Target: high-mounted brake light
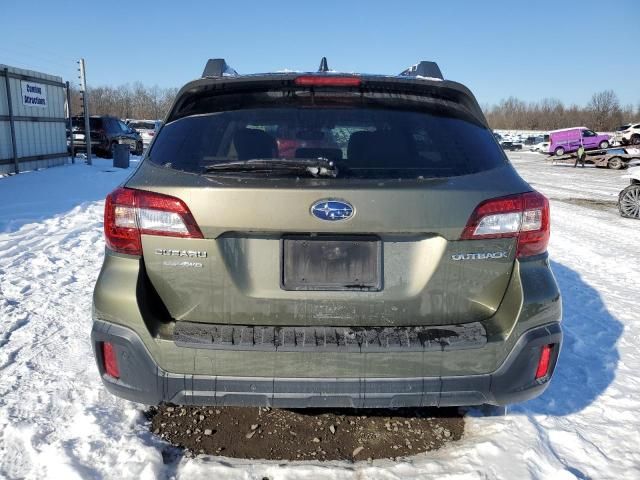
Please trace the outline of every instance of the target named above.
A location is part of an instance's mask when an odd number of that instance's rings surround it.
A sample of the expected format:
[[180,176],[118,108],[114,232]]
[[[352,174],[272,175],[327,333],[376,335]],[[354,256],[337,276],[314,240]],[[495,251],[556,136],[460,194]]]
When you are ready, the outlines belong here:
[[142,255],[141,234],[189,238],[204,238],[189,209],[180,199],[170,196],[157,193],[125,188],[118,188],[107,196],[105,204],[104,222],[105,238],[107,246],[116,252],[134,255]]
[[307,76],[302,76],[295,78],[294,83],[300,86],[329,86],[352,87],[361,86],[361,80],[359,77],[351,76],[323,76],[309,75]]
[[548,199],[538,192],[529,192],[527,193],[487,200],[478,205],[472,214],[461,236],[462,240],[517,237],[517,246],[516,257],[521,258],[546,252],[550,234],[549,209]]
[[109,342],[103,342],[101,345],[102,349],[102,353],[105,373],[110,376],[116,379],[120,378],[119,366],[118,365],[116,353],[113,344]]

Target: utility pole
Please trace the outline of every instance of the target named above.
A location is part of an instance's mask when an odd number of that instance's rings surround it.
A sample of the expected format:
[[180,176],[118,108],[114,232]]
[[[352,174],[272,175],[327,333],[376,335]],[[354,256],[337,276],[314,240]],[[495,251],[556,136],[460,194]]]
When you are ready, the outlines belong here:
[[87,164],[92,165],[91,139],[90,128],[88,98],[86,84],[86,75],[85,62],[83,58],[78,61],[80,76],[79,74],[80,84],[80,88],[85,127],[85,140],[87,160]]
[[67,80],[65,84],[66,86],[67,116],[67,126],[69,133],[69,144],[72,161],[75,165],[75,155],[73,133],[72,108],[71,107],[71,97],[70,84]]

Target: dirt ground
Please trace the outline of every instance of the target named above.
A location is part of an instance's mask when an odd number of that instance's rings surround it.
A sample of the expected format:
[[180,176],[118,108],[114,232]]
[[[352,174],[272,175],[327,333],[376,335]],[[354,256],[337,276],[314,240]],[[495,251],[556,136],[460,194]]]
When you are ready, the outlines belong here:
[[404,457],[439,448],[449,442],[459,440],[464,432],[464,418],[456,408],[420,408],[385,410],[363,410],[343,409],[321,410],[290,410],[266,408],[165,406],[153,407],[147,412],[151,431],[177,447],[185,449],[185,455],[207,454],[246,459],[289,460],[350,460],[354,461]]

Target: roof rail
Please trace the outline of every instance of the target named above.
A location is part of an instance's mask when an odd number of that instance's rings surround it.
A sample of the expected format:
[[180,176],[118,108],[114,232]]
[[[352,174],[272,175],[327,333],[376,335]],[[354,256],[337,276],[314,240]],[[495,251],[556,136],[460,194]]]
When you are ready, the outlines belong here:
[[211,77],[234,76],[238,76],[238,73],[226,63],[225,59],[221,58],[215,59],[209,59],[207,63],[203,72],[202,77]]
[[421,61],[417,64],[413,65],[405,70],[399,74],[400,76],[425,77],[433,78],[441,80],[444,80],[443,76],[439,67],[436,62],[428,61]]

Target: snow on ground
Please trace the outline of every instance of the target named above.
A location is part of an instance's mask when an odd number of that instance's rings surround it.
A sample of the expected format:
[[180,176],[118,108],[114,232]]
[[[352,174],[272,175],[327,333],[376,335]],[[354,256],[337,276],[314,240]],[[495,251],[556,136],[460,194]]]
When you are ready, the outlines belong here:
[[147,432],[141,407],[107,394],[101,386],[89,344],[91,320],[91,293],[103,256],[101,222],[104,196],[132,171],[112,169],[108,161],[98,160],[94,166],[79,164],[0,178],[0,478],[142,478],[317,479],[404,478],[521,478],[640,478],[640,380],[636,374],[640,369],[640,324],[637,287],[640,283],[639,221],[619,218],[615,206],[616,195],[628,182],[616,171],[551,165],[541,154],[516,153],[510,157],[525,179],[551,198],[553,230],[550,248],[553,268],[563,293],[565,342],[555,377],[543,397],[509,408],[507,416],[486,416],[474,409],[467,416],[465,439],[439,451],[399,461],[377,461],[370,464],[241,461],[216,457],[189,459],[174,455],[176,451]]

